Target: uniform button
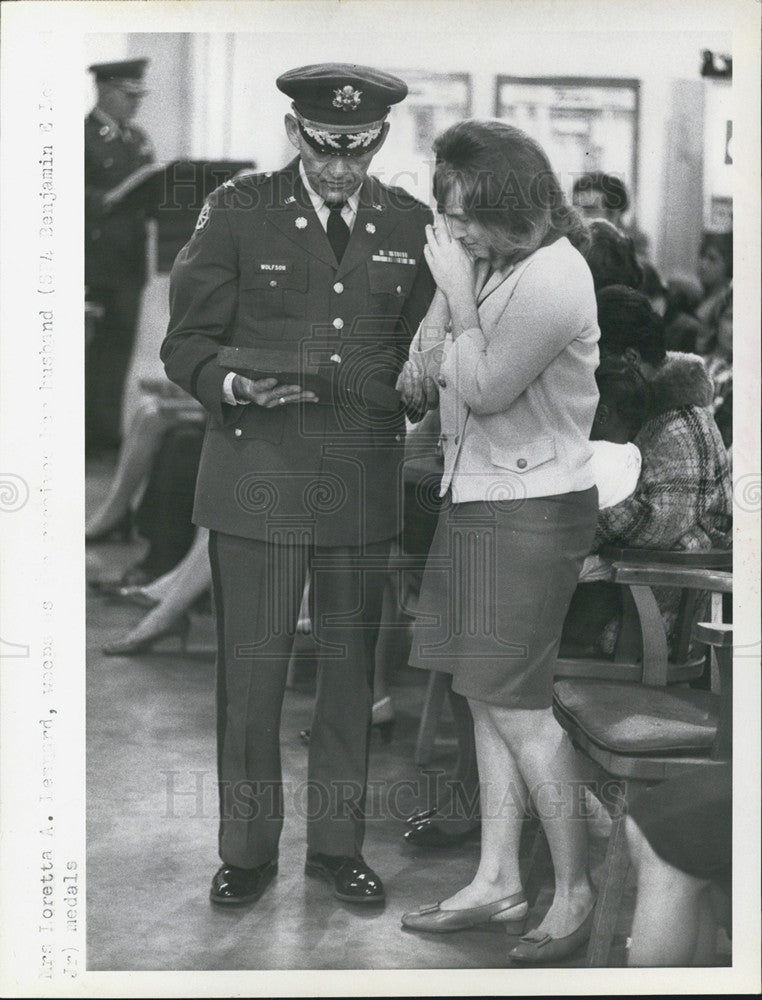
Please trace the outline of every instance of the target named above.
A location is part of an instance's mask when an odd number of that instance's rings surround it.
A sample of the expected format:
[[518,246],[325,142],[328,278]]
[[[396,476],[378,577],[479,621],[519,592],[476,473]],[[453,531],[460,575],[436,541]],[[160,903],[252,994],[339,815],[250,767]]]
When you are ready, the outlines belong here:
[[441,375],[437,378],[437,382],[439,386],[443,389],[447,387],[447,383],[445,378]]
[[527,467],[527,460],[524,458],[519,458],[517,461],[517,466],[519,469],[523,469]]
[[337,282],[333,285],[333,289],[335,293],[340,294],[344,291],[344,286],[342,282]]
[[344,325],[343,318],[338,317],[333,320],[333,327],[338,330],[342,329]]
[[395,441],[397,442],[401,442],[402,440],[402,435],[400,434],[396,434],[395,437]]
[[402,286],[397,284],[396,289],[397,294],[401,294],[402,292]]
[[242,429],[240,428],[236,428],[234,432],[235,436],[237,437],[241,437],[242,435]]
[[276,279],[272,279],[269,283],[270,287],[274,288],[277,287],[278,283]]
[[114,159],[110,157],[106,159],[105,159],[103,163],[103,167],[106,168],[110,168],[112,165],[113,167]]

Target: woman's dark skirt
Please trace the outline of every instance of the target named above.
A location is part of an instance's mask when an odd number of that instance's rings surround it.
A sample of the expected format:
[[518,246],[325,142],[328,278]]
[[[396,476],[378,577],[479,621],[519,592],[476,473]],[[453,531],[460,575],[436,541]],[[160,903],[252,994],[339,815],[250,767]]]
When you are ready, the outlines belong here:
[[535,709],[551,707],[552,683],[563,624],[584,560],[593,545],[598,508],[596,487],[587,490],[519,501],[444,503],[428,557],[417,612],[411,656],[413,666],[452,673],[454,690],[466,697],[505,707]]

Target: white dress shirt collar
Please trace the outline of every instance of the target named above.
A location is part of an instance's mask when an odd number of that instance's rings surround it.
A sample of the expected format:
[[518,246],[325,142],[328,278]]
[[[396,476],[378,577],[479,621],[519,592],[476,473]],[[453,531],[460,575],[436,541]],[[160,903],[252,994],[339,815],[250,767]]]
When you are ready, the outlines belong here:
[[[299,160],[299,171],[301,179],[309,196],[315,211],[325,230],[330,212],[330,208],[325,201],[312,187],[307,177],[302,161]],[[361,184],[347,199],[342,210],[342,217],[351,230],[355,220],[358,208]]]

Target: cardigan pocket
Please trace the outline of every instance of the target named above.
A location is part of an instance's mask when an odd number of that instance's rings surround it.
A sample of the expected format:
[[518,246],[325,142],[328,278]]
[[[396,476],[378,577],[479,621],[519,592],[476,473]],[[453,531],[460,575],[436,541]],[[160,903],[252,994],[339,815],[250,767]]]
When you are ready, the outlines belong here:
[[490,441],[490,458],[493,465],[519,473],[527,473],[548,462],[556,457],[555,439],[551,437],[543,437],[527,443],[510,447],[502,446]]

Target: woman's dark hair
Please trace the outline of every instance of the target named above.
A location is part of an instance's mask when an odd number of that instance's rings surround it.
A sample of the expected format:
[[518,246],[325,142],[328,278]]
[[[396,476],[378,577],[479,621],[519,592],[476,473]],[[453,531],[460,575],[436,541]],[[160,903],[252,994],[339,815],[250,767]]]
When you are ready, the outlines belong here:
[[727,277],[732,280],[733,274],[733,233],[732,232],[714,233],[705,233],[702,238],[699,251],[699,256],[703,256],[706,251],[711,248],[716,250],[723,258],[725,265]]
[[652,389],[636,367],[624,359],[618,358],[610,358],[602,361],[595,374],[601,402],[614,410],[627,429],[630,440],[634,437],[648,418],[652,405]]
[[573,186],[573,198],[582,192],[600,192],[604,197],[604,209],[626,211],[629,205],[629,197],[624,183],[615,175],[595,171],[586,173],[577,179]]
[[435,140],[436,165],[433,187],[438,206],[442,210],[449,195],[457,192],[465,216],[480,225],[487,236],[495,263],[514,263],[565,235],[577,249],[584,250],[588,242],[587,229],[580,215],[568,203],[546,155],[538,143],[518,128],[500,121],[464,120],[450,127]]
[[663,282],[656,268],[651,264],[647,262],[643,265],[643,279],[639,289],[641,291],[651,299],[667,295],[668,289]]
[[611,223],[603,219],[597,219],[589,222],[590,246],[583,252],[593,277],[595,291],[610,285],[623,285],[636,289],[640,287],[643,279],[643,271],[637,259],[632,239],[623,233]]
[[646,295],[627,287],[614,285],[602,289],[597,293],[598,323],[601,333],[600,348],[603,355],[623,355],[628,348],[635,348],[646,362],[657,366],[664,360],[666,353],[666,338],[663,320],[652,308]]

